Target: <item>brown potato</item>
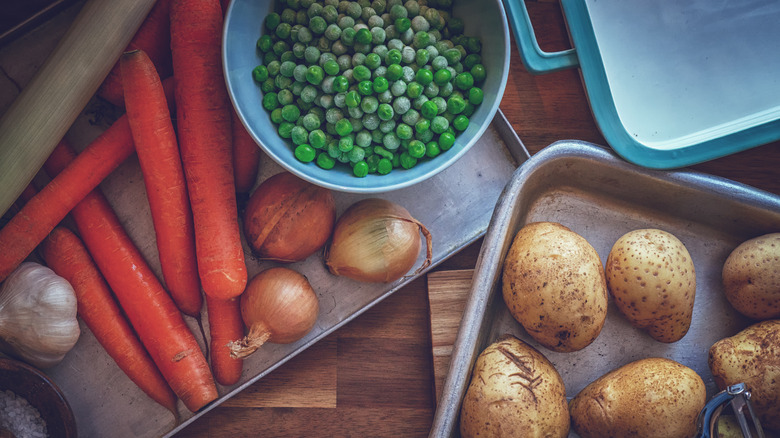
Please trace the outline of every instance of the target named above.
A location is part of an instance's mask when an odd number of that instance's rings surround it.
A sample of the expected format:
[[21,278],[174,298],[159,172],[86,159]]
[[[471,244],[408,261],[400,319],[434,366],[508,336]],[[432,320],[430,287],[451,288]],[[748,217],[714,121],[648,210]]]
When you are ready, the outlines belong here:
[[709,366],[718,387],[722,390],[731,385],[743,382],[751,393],[751,401],[763,428],[767,428],[780,432],[780,320],[768,320],[751,325],[734,336],[723,339],[713,344],[709,351]]
[[698,414],[706,403],[706,388],[700,376],[690,368],[672,360],[663,358],[646,358],[627,364],[604,375],[584,388],[570,403],[571,426],[582,438],[633,437],[656,437],[663,438],[692,437],[696,432]]
[[549,222],[529,223],[517,232],[503,264],[503,298],[513,316],[536,341],[549,349],[560,352],[569,352],[582,349],[594,341],[600,333],[606,318],[608,306],[608,298],[602,263],[596,250],[581,236],[561,224]]
[[726,298],[738,312],[751,318],[762,320],[780,317],[780,233],[770,233],[744,242],[735,248],[729,256],[723,266],[722,277]]
[[608,255],[605,270],[608,289],[613,296],[616,306],[633,326],[645,330],[655,340],[668,343],[675,342],[684,337],[691,325],[696,288],[696,279],[694,265],[686,248],[678,238],[667,232],[656,229],[639,229],[627,233],[617,240]]
[[545,356],[531,346],[511,335],[505,335],[486,348],[477,359],[469,386],[463,400],[460,418],[460,432],[462,437],[542,437],[551,438],[568,436],[570,424],[564,384],[558,372]]

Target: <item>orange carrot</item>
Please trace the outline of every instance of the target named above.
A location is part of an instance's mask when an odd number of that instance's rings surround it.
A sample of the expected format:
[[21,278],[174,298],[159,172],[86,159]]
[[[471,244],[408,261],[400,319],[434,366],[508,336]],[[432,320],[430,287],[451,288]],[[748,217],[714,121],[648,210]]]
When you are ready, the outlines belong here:
[[227,299],[240,295],[246,287],[247,273],[239,229],[232,161],[231,118],[227,93],[222,74],[221,47],[222,13],[217,0],[173,0],[171,7],[171,44],[176,92],[177,124],[182,159],[189,192],[195,227],[197,260],[201,284],[206,294],[219,299]]
[[69,211],[128,157],[134,152],[132,137],[127,117],[123,115],[108,129],[96,139],[59,175],[48,184],[23,207],[0,231],[0,281],[4,280],[35,248],[66,215]]
[[[164,78],[170,76],[172,72],[170,46],[170,22],[169,17],[171,0],[157,0],[142,24],[128,45],[126,51],[140,49],[145,51],[154,64],[160,76]],[[114,66],[98,90],[99,96],[118,106],[124,106],[123,82],[119,60]]]
[[243,363],[243,359],[235,359],[230,357],[230,351],[227,344],[244,336],[244,326],[239,305],[239,298],[233,298],[226,300],[217,299],[206,295],[206,305],[208,313],[210,332],[210,349],[212,370],[217,383],[228,386],[237,383],[241,376]]
[[[196,411],[218,397],[216,386],[208,364],[196,340],[173,301],[126,232],[112,208],[98,188],[84,198],[71,212],[81,236],[100,271],[113,291],[139,338],[175,394],[181,399],[189,410]],[[63,168],[72,152],[68,150],[67,144],[61,143],[47,161],[47,171]]]
[[194,229],[185,179],[176,137],[161,81],[151,61],[143,51],[137,50],[123,53],[120,61],[125,95],[125,106],[145,184],[147,196],[151,211],[163,277],[169,292],[181,311],[191,316],[199,316],[202,305],[195,250]]
[[248,132],[238,117],[234,109],[232,109],[233,159],[235,183],[237,193],[249,193],[256,182],[259,168],[260,153],[260,149]]
[[48,266],[56,273],[70,282],[76,294],[79,315],[109,355],[129,378],[152,399],[173,413],[178,420],[175,395],[138,339],[115,301],[109,288],[82,242],[75,234],[68,229],[60,226],[54,229],[41,246],[42,255]]

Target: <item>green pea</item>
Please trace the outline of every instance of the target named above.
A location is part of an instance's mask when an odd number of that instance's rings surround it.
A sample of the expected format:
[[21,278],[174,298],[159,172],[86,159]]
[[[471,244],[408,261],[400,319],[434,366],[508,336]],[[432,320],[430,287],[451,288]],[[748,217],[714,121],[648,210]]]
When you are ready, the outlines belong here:
[[339,74],[340,70],[340,69],[339,65],[337,61],[331,59],[325,62],[322,67],[324,71],[327,75],[334,76]]
[[316,65],[312,65],[307,69],[306,76],[306,80],[313,85],[319,85],[322,81],[324,77],[324,72],[321,66]]
[[277,89],[275,83],[274,79],[269,77],[268,79],[261,84],[261,91],[264,93],[268,93],[272,92]]
[[433,77],[433,82],[439,86],[443,86],[449,82],[451,78],[452,74],[448,69],[444,68],[437,71],[436,72]]
[[429,33],[425,31],[420,31],[414,35],[412,44],[415,48],[422,49],[426,47],[430,44],[431,38]]
[[333,87],[334,91],[338,93],[342,93],[347,91],[349,86],[349,81],[344,75],[340,75],[335,77],[333,83]]
[[365,150],[363,147],[357,146],[352,148],[352,150],[348,152],[348,158],[350,162],[355,163],[362,161],[365,157]]
[[391,159],[385,158],[381,158],[377,164],[377,173],[382,174],[380,175],[385,175],[389,174],[392,170],[393,166]]
[[407,96],[411,99],[415,99],[421,96],[424,90],[424,88],[420,83],[416,82],[410,82],[407,86],[407,92],[406,90]]
[[361,101],[361,97],[359,93],[357,91],[353,90],[348,92],[345,97],[345,104],[350,108],[356,108],[354,107],[360,106],[359,105]]
[[449,65],[454,65],[460,61],[462,53],[457,49],[453,48],[454,49],[449,49],[444,52],[443,55],[447,61]]
[[366,96],[371,95],[373,92],[373,85],[372,81],[368,80],[364,80],[364,81],[359,82],[357,87],[358,91],[361,95]]
[[346,46],[353,46],[355,42],[355,38],[357,33],[351,26],[350,28],[344,29],[341,34],[340,41]]
[[298,145],[306,143],[308,136],[308,132],[301,126],[297,125],[292,128],[291,135],[291,139],[294,145]]
[[451,96],[447,102],[447,110],[452,114],[456,115],[461,113],[465,108],[466,102],[463,98],[456,94],[456,95]]
[[363,112],[369,114],[374,113],[377,111],[379,103],[376,97],[372,96],[367,96],[363,98],[360,105]]
[[400,154],[400,166],[406,169],[410,169],[416,165],[418,161],[417,158],[412,157],[409,153],[405,152],[404,152]]
[[256,82],[261,83],[267,79],[268,79],[269,75],[267,67],[264,65],[257,65],[253,70],[252,74],[253,78]]
[[469,123],[469,119],[467,116],[463,115],[459,115],[452,121],[452,125],[455,129],[459,131],[463,131],[468,127]]
[[257,49],[264,53],[271,52],[273,44],[273,40],[270,35],[267,34],[260,37],[257,41],[256,45]]
[[410,140],[413,136],[413,132],[412,128],[408,125],[404,123],[399,123],[396,128],[396,136],[402,140]]
[[281,89],[277,94],[277,100],[279,105],[283,106],[291,104],[295,98],[291,90],[287,89]]
[[311,146],[307,144],[302,144],[295,147],[294,153],[295,157],[300,161],[306,163],[310,162],[314,160],[316,156],[316,150]]
[[320,129],[315,129],[309,133],[308,141],[311,146],[318,149],[322,149],[326,144],[327,138],[324,132]]
[[473,82],[480,83],[484,81],[486,77],[486,72],[484,66],[481,64],[476,64],[471,68],[470,73],[473,78]]
[[362,44],[368,44],[372,42],[372,37],[371,33],[368,29],[364,28],[360,28],[357,32],[355,36],[355,42]]
[[349,152],[354,146],[354,142],[351,136],[346,136],[341,138],[340,138],[338,143],[338,147],[341,152]]
[[403,68],[400,64],[392,64],[387,67],[386,75],[385,76],[388,81],[396,81],[402,77],[403,73]]
[[343,137],[348,135],[353,132],[353,127],[351,122],[345,118],[341,118],[335,125],[335,129],[338,135]]
[[420,112],[423,117],[427,119],[433,119],[439,114],[439,109],[435,102],[430,100],[422,104],[421,109],[420,107]]
[[426,147],[424,143],[418,140],[412,140],[409,144],[407,151],[411,157],[417,158],[421,158],[425,155],[426,151]]
[[429,157],[429,158],[433,158],[437,156],[441,153],[441,149],[438,143],[434,141],[431,141],[426,144],[426,150],[425,155]]
[[284,40],[285,39],[289,38],[291,32],[292,26],[288,23],[281,23],[276,27],[275,31],[275,35],[279,38]]
[[310,113],[303,117],[302,121],[303,127],[309,131],[312,131],[319,128],[321,123],[319,118],[316,114]]
[[424,69],[420,69],[415,76],[415,81],[419,83],[420,85],[425,86],[433,81],[433,74],[430,70]]
[[443,132],[439,137],[438,142],[440,148],[443,151],[449,150],[454,144],[455,140],[455,136],[451,133],[447,132]]
[[382,121],[388,121],[392,119],[394,115],[394,111],[391,105],[386,103],[381,103],[377,110],[377,114]]
[[377,93],[381,93],[389,89],[389,83],[387,79],[383,77],[379,76],[381,77],[376,77],[373,81],[373,91]]
[[467,55],[463,63],[465,69],[470,70],[476,65],[481,63],[481,56],[477,54],[472,53],[472,54]]
[[331,157],[325,152],[320,152],[317,156],[316,164],[321,168],[328,170],[328,169],[332,169],[335,165],[335,159]]
[[353,68],[353,76],[355,80],[359,82],[369,80],[371,77],[371,72],[367,66],[363,65],[359,65]]
[[400,50],[396,49],[393,49],[389,50],[385,58],[385,64],[389,66],[392,65],[396,64],[400,64],[402,60],[402,54]]
[[325,19],[321,16],[315,16],[310,19],[309,24],[309,28],[312,33],[316,35],[322,35],[325,31],[328,25]]
[[365,161],[360,161],[356,163],[355,163],[353,167],[353,174],[357,177],[364,177],[368,175],[369,169],[368,163]]
[[415,129],[416,133],[422,133],[428,131],[430,128],[430,121],[424,118],[421,118],[415,125]]
[[477,87],[473,87],[469,89],[468,96],[468,102],[474,105],[478,105],[482,103],[484,97],[483,90]]
[[278,105],[278,100],[277,93],[269,92],[264,95],[262,100],[262,104],[264,108],[268,111],[273,111]]
[[470,53],[479,53],[481,50],[481,43],[479,39],[474,37],[469,37],[466,42],[465,49]]
[[275,30],[277,26],[281,23],[281,18],[279,14],[274,12],[272,12],[266,16],[265,22],[266,28],[270,31],[271,31]]
[[464,72],[457,75],[454,80],[454,85],[459,89],[464,91],[470,89],[474,84],[474,79],[472,75],[468,72]]
[[287,122],[282,122],[280,125],[279,123],[278,132],[281,138],[290,139],[292,135],[292,131],[295,126],[294,124]]
[[415,61],[418,66],[418,67],[422,67],[426,65],[429,61],[430,59],[430,55],[429,51],[423,48],[419,49],[418,49],[415,55]]
[[411,20],[405,17],[395,19],[394,23],[395,29],[400,33],[401,33],[405,32],[411,28]]
[[375,53],[371,53],[367,55],[366,54],[366,59],[364,65],[368,68],[372,70],[374,70],[381,65],[382,60],[381,59],[379,55]]

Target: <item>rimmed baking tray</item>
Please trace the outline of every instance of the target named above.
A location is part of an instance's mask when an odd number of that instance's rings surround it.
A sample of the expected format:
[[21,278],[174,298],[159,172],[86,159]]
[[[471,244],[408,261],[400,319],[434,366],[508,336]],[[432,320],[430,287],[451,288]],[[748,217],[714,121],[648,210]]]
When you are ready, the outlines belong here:
[[[739,243],[756,236],[780,230],[780,197],[726,179],[686,170],[656,170],[643,168],[622,160],[609,149],[580,141],[561,141],[551,145],[536,154],[517,169],[498,201],[477,262],[470,293],[451,358],[448,373],[437,408],[430,437],[458,437],[459,411],[477,355],[503,333],[512,333],[537,348],[553,363],[563,379],[569,399],[599,376],[617,367],[644,357],[667,357],[691,367],[703,378],[711,397],[717,390],[707,364],[708,349],[717,340],[734,334],[749,324],[749,320],[736,313],[725,299],[721,282],[721,269],[726,257]],[[619,314],[611,300],[607,320],[598,338],[588,347],[574,353],[555,353],[536,343],[509,314],[501,293],[502,264],[513,237],[523,225],[535,221],[552,221],[561,223],[581,235],[593,245],[604,263],[613,243],[624,233],[637,228],[661,228],[677,236],[690,252],[696,270],[697,288],[691,329],[681,341],[669,344],[660,343],[633,327]]]
[[780,58],[776,56],[776,43],[780,37],[780,2],[764,0],[725,3],[702,0],[667,2],[637,1],[560,0],[574,49],[558,52],[541,51],[523,0],[504,0],[505,5],[523,61],[529,71],[540,74],[578,66],[594,117],[608,144],[625,159],[650,168],[677,168],[720,157],[780,139],[780,84],[776,73],[780,67]]

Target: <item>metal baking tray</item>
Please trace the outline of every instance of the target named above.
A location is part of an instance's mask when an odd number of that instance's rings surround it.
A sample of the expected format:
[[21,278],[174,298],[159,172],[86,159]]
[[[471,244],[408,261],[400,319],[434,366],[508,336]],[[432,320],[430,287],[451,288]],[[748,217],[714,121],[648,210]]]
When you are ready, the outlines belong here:
[[[598,377],[615,368],[644,357],[667,357],[691,367],[703,378],[710,397],[717,391],[707,364],[708,349],[717,340],[734,334],[749,324],[749,320],[736,313],[725,300],[720,278],[723,261],[740,242],[759,235],[780,230],[780,197],[726,179],[686,170],[666,171],[642,168],[618,158],[611,150],[580,141],[563,141],[555,143],[540,151],[518,168],[498,201],[475,268],[470,294],[454,347],[447,376],[437,408],[430,437],[459,436],[459,411],[477,355],[503,333],[512,333],[537,348],[553,363],[563,379],[569,399]],[[523,225],[535,221],[554,221],[571,228],[593,245],[604,263],[614,242],[624,233],[637,228],[660,228],[674,234],[685,244],[693,259],[697,277],[697,288],[691,329],[682,340],[671,344],[660,343],[633,327],[619,314],[611,300],[606,322],[599,336],[591,345],[577,352],[556,354],[532,340],[508,312],[501,293],[502,263],[514,236]]]
[[565,17],[573,49],[559,52],[544,52],[538,46],[524,1],[504,0],[524,64],[534,73],[546,73],[566,68],[579,67],[594,117],[608,144],[627,160],[651,168],[677,168],[720,157],[780,139],[780,86],[775,73],[780,67],[780,58],[773,56],[780,33],[780,2],[769,0],[717,3],[706,0],[674,1],[636,1],[561,0],[562,11]]
[[[45,371],[63,391],[74,412],[80,437],[149,437],[172,436],[205,413],[271,372],[291,358],[336,330],[414,279],[408,278],[389,284],[360,283],[329,274],[320,256],[316,255],[302,262],[288,265],[307,276],[318,294],[321,312],[313,330],[300,341],[289,345],[267,344],[245,361],[242,378],[235,386],[218,387],[220,398],[197,413],[191,413],[179,402],[179,412],[183,421],[176,425],[171,414],[151,400],[124,375],[97,342],[87,327],[81,322],[82,335],[74,348],[58,366]],[[499,110],[483,135],[469,152],[446,170],[426,181],[407,188],[378,195],[404,206],[429,229],[433,237],[433,267],[485,235],[496,200],[517,167],[530,156],[504,115]],[[6,74],[6,80],[0,80],[0,114],[4,111],[52,50],[56,42],[67,30],[76,11],[76,6],[56,15],[36,29],[0,48],[0,67]],[[157,275],[161,276],[153,229],[142,176],[136,157],[131,157],[101,184],[101,188],[119,216],[126,230]],[[95,97],[66,134],[75,148],[82,148],[109,126],[121,112]],[[368,195],[334,193],[339,215],[349,205]],[[269,158],[263,155],[258,182],[283,170]],[[245,245],[250,276],[274,264],[254,260]],[[194,318],[184,317],[203,348],[205,343]],[[208,337],[208,316],[204,306],[203,319],[205,332]],[[34,181],[45,184],[46,178],[39,174]],[[423,261],[422,253],[415,268]]]

